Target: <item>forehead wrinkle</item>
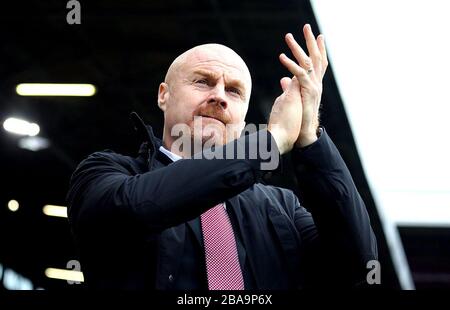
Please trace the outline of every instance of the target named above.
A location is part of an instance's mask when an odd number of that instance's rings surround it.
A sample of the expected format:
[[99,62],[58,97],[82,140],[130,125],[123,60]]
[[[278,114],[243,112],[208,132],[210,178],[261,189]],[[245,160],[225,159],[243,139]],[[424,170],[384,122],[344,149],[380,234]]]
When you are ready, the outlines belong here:
[[[247,70],[243,70],[243,67],[246,69],[245,63],[244,66],[239,66],[238,64],[234,64],[226,63],[223,60],[219,59],[209,59],[203,60],[197,59],[201,57],[197,57],[195,65],[198,66],[206,65],[209,66],[215,66],[226,67],[228,70],[232,69],[245,73]],[[192,63],[196,60],[193,60],[188,63]]]

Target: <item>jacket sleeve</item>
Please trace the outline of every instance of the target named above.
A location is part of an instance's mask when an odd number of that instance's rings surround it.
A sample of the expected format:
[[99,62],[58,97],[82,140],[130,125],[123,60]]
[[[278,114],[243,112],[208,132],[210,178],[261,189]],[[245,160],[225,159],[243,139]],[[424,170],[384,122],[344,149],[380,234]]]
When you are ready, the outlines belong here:
[[365,205],[355,186],[349,171],[335,146],[323,128],[321,128],[321,134],[318,140],[306,148],[293,150],[292,156],[303,204],[313,217],[297,202],[295,217],[296,226],[300,233],[303,242],[306,264],[311,267],[307,276],[312,283],[323,285],[326,280],[330,285],[343,284],[354,285],[365,281],[367,272],[366,265],[368,261],[377,259],[377,248],[376,239],[372,229]]
[[[67,197],[69,209],[69,220],[74,231],[80,227],[85,228],[106,227],[121,230],[121,223],[133,223],[143,228],[157,231],[183,223],[198,216],[209,208],[243,191],[259,180],[267,170],[275,169],[279,159],[279,153],[273,138],[267,130],[262,130],[240,138],[226,145],[197,154],[193,159],[182,159],[167,166],[143,173],[133,173],[129,161],[133,159],[110,152],[99,152],[93,154],[80,163],[72,176],[69,192]],[[242,150],[260,150],[256,154]]]

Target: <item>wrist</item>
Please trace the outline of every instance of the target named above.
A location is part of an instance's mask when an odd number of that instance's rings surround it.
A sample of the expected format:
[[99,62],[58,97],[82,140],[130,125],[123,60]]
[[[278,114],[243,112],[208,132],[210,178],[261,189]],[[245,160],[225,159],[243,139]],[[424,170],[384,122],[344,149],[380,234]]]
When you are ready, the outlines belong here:
[[292,147],[293,146],[289,147],[288,143],[286,143],[287,140],[283,131],[278,128],[273,126],[268,126],[268,130],[272,136],[276,143],[280,155],[282,155],[288,152]]
[[301,148],[308,146],[314,143],[318,138],[317,134],[317,130],[313,131],[315,132],[310,132],[306,134],[300,135],[299,136],[295,144],[296,147]]

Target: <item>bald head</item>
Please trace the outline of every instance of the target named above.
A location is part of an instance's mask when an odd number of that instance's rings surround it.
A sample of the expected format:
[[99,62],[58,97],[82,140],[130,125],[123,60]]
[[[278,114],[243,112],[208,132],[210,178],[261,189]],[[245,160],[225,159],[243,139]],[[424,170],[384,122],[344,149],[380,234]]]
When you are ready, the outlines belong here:
[[169,84],[176,78],[178,72],[182,71],[185,66],[190,64],[211,62],[218,61],[236,69],[242,73],[243,80],[244,80],[249,88],[249,93],[251,89],[251,76],[248,67],[242,58],[232,49],[224,45],[213,43],[198,45],[186,51],[180,55],[173,61],[168,70],[165,77],[165,82]]

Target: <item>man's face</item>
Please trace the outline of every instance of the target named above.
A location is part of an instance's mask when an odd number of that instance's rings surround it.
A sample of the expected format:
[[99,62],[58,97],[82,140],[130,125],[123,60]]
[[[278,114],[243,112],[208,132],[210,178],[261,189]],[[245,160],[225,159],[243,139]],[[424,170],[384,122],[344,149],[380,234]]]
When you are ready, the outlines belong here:
[[165,121],[164,126],[164,142],[168,148],[176,137],[171,137],[170,133],[173,126],[177,124],[186,124],[190,129],[192,137],[195,133],[197,139],[204,143],[211,138],[217,144],[223,144],[237,138],[245,125],[245,120],[251,89],[251,79],[247,67],[241,58],[226,47],[214,45],[205,45],[193,49],[180,56],[181,60],[170,68],[165,83],[161,83],[159,91],[158,104],[164,112]]

